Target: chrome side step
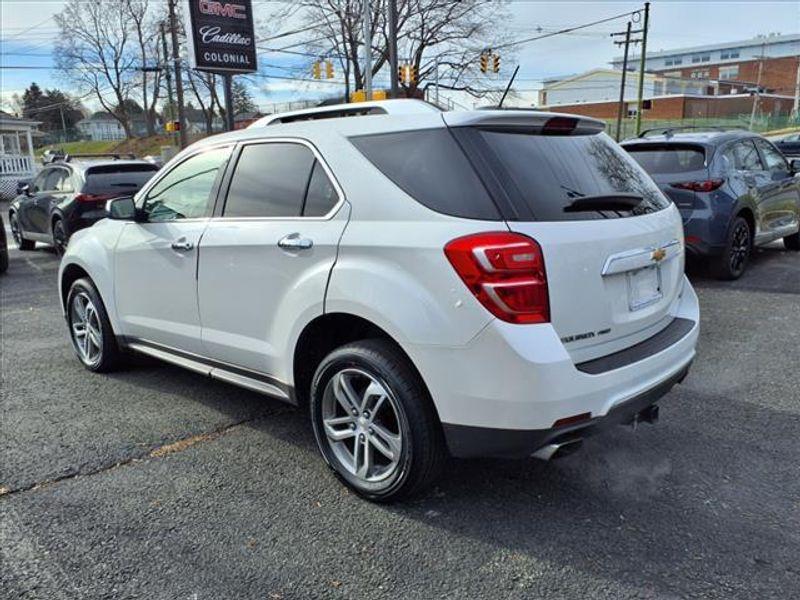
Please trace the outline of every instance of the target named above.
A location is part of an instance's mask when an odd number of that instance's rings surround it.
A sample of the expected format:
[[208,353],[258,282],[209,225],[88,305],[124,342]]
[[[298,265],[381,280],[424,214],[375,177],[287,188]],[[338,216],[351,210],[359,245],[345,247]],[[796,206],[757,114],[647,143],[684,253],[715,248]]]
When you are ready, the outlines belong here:
[[282,389],[276,385],[263,380],[257,377],[235,372],[218,365],[204,362],[201,357],[189,357],[171,352],[166,349],[153,347],[149,344],[131,341],[126,344],[127,348],[166,362],[246,389],[278,398],[282,400],[291,402],[290,396]]

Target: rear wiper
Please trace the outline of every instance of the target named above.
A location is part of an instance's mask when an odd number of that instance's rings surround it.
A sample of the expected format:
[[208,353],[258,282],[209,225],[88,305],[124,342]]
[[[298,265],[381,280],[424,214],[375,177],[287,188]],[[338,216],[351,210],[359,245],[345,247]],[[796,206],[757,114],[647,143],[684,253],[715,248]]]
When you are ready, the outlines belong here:
[[630,211],[639,205],[645,198],[635,194],[619,193],[621,194],[614,194],[587,196],[576,199],[571,203],[564,207],[563,211],[568,213],[575,212],[614,211]]

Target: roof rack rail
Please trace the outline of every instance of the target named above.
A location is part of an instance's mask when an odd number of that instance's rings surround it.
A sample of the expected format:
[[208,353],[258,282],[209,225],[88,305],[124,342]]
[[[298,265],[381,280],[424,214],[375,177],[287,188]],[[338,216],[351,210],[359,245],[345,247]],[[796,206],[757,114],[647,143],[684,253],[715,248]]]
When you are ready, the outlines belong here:
[[60,160],[64,162],[69,162],[73,159],[80,158],[111,158],[115,160],[127,159],[135,161],[136,157],[133,153],[76,153],[74,154],[65,154],[61,157],[59,157],[55,160]]
[[330,105],[316,107],[264,116],[250,124],[247,128],[253,128],[302,121],[372,115],[403,115],[436,112],[442,112],[439,108],[425,101],[417,99],[392,99],[386,100]]
[[741,127],[733,126],[722,126],[708,125],[706,126],[679,126],[659,128],[652,128],[644,130],[638,135],[638,138],[645,138],[651,135],[663,135],[670,138],[675,132],[682,131],[732,131],[742,129]]

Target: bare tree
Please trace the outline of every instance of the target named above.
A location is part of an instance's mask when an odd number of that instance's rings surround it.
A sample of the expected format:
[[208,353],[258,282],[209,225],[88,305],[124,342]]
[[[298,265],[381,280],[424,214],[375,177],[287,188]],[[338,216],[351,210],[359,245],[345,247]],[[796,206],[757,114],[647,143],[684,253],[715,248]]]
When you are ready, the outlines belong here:
[[131,134],[131,124],[125,106],[136,86],[135,76],[138,59],[133,47],[131,14],[127,7],[129,0],[68,0],[62,12],[54,16],[61,33],[54,49],[55,66],[63,78],[78,89],[94,95],[102,107],[116,118],[129,138]]
[[147,0],[129,0],[126,4],[126,8],[130,16],[130,22],[138,56],[141,82],[140,95],[144,111],[147,133],[150,136],[154,135],[157,111],[156,106],[161,93],[161,69],[152,71],[148,68],[162,63],[162,56],[158,25],[159,16],[163,19],[163,15],[154,15]]
[[[505,45],[508,41],[508,33],[501,28],[507,20],[506,2],[496,0],[398,0],[397,38],[399,62],[412,65],[417,73],[417,80],[402,85],[407,95],[415,96],[435,79],[438,62],[438,77],[451,89],[464,90],[477,96],[483,95],[497,84],[478,71],[479,56],[484,49],[494,46]],[[357,89],[363,87],[364,76],[362,63],[363,37],[362,0],[302,0],[293,4],[293,10],[300,13],[305,24],[310,28],[305,37],[309,54],[334,59],[341,68],[346,84],[345,94],[349,95],[351,79]],[[371,4],[372,74],[377,75],[389,60],[387,9],[386,0],[374,0]],[[506,60],[511,59],[511,51],[505,51]]]

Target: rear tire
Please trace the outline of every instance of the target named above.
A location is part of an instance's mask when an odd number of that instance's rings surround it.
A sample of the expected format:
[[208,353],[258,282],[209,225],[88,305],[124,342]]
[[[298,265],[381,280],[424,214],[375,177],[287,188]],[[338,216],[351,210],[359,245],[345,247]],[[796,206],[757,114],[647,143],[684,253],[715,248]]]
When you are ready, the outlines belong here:
[[734,218],[729,229],[725,248],[722,254],[716,259],[716,263],[712,266],[714,274],[718,279],[727,280],[736,280],[745,272],[752,251],[753,237],[750,226],[744,218],[739,216]]
[[437,479],[447,459],[447,451],[438,418],[423,381],[403,353],[390,342],[382,339],[371,339],[348,344],[333,351],[321,362],[312,381],[310,408],[313,427],[318,446],[327,463],[342,482],[364,498],[378,502],[391,502],[421,493]]
[[800,251],[800,231],[792,235],[783,238],[784,247],[788,250],[796,251]]
[[18,249],[22,251],[30,251],[35,249],[35,242],[24,238],[17,218],[16,213],[10,213],[9,218],[9,222],[13,237]]
[[122,354],[119,348],[103,302],[92,281],[86,277],[75,281],[70,288],[66,303],[67,323],[73,347],[83,366],[92,372],[108,372],[113,370],[120,364]]
[[58,218],[53,220],[52,231],[52,241],[55,251],[58,256],[63,256],[66,251],[69,239],[62,219]]

